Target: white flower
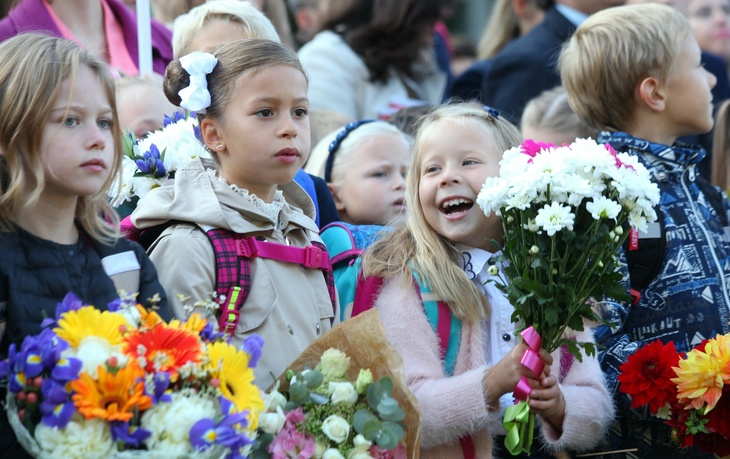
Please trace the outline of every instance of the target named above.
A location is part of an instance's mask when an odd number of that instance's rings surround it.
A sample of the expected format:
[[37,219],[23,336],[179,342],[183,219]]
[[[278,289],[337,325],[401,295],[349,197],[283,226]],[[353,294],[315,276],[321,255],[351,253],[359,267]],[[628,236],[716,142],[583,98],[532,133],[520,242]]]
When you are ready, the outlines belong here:
[[281,407],[276,407],[275,411],[271,412],[264,412],[259,415],[259,428],[263,431],[270,434],[277,434],[283,427],[286,421],[286,417]]
[[547,232],[548,236],[552,236],[557,232],[566,228],[569,230],[573,230],[574,219],[575,215],[571,212],[571,208],[563,205],[557,202],[554,202],[550,205],[546,205],[538,211],[535,221],[541,228]]
[[330,348],[323,353],[320,362],[319,369],[327,380],[335,380],[344,378],[350,366],[350,359],[346,354],[339,350],[332,348]]
[[353,385],[348,382],[329,382],[329,391],[331,394],[330,398],[332,403],[343,403],[347,406],[352,406],[357,402],[358,394]]
[[348,455],[348,459],[366,459],[371,457],[370,452],[370,447],[372,446],[372,442],[368,441],[363,435],[359,434],[354,437],[353,442],[353,448]]
[[62,356],[67,357],[73,357],[81,360],[82,364],[81,372],[87,373],[95,380],[98,376],[98,367],[103,366],[110,357],[116,357],[119,366],[124,366],[128,360],[127,356],[122,352],[120,346],[111,345],[106,339],[96,336],[88,336],[82,340],[77,348],[69,348],[62,352]]
[[610,199],[603,196],[593,198],[593,200],[586,203],[586,210],[591,213],[592,217],[596,220],[607,219],[611,219],[615,220],[623,208],[620,204]]
[[350,427],[349,423],[343,418],[337,415],[331,415],[325,419],[322,424],[322,432],[333,441],[338,444],[346,440],[349,435]]
[[35,429],[35,438],[48,457],[70,459],[105,459],[111,457],[116,451],[116,447],[112,439],[107,423],[99,419],[86,420],[80,417],[74,417],[64,429],[49,427],[40,422]]
[[164,402],[154,405],[141,416],[141,427],[149,431],[152,435],[144,442],[148,449],[155,450],[170,456],[182,455],[191,452],[189,441],[189,431],[195,423],[204,418],[215,418],[217,414],[216,403],[212,398],[186,393],[172,393],[172,402],[168,403]]
[[[324,442],[319,441],[315,443],[315,450],[312,456],[313,458],[317,459],[321,459],[329,448],[329,442],[326,443]],[[338,451],[339,454],[339,450],[334,450]]]
[[334,448],[330,448],[326,450],[322,456],[322,459],[345,459],[339,451],[338,449]]
[[357,451],[353,450],[348,453],[347,459],[372,459],[374,458],[370,455],[369,451]]
[[373,383],[373,377],[372,373],[370,369],[360,369],[358,376],[355,382],[355,388],[358,394],[363,395],[367,392],[368,387]]
[[272,392],[267,395],[265,399],[265,407],[266,411],[276,411],[277,408],[282,408],[288,402],[285,396],[276,390],[272,390]]

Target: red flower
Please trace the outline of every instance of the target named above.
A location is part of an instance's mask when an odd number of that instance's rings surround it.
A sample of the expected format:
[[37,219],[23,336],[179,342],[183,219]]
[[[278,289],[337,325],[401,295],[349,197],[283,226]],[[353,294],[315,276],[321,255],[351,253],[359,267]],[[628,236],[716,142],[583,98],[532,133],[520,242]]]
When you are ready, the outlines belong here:
[[648,404],[652,414],[656,415],[659,409],[667,403],[674,404],[676,401],[677,387],[670,379],[677,376],[672,367],[678,365],[679,356],[672,341],[665,345],[659,340],[655,340],[641,348],[632,355],[628,359],[620,368],[621,373],[618,377],[620,384],[619,391],[632,396],[632,409]]

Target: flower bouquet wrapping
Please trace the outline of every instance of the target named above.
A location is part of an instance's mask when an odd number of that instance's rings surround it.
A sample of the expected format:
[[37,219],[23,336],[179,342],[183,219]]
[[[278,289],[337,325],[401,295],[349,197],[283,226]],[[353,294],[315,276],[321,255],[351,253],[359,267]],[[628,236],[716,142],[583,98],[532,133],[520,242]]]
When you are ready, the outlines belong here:
[[407,458],[418,458],[420,453],[420,414],[416,399],[406,386],[402,373],[402,360],[387,340],[377,311],[370,310],[344,322],[312,343],[277,381],[266,396],[266,410],[259,417],[259,434],[251,458],[322,458],[326,459]]
[[200,316],[193,315],[185,322],[174,320],[166,324],[153,309],[148,311],[131,298],[114,301],[106,312],[84,304],[72,293],[57,308],[56,319],[45,319],[40,335],[26,337],[19,349],[13,344],[9,349],[8,359],[0,363],[0,377],[8,377],[7,409],[10,422],[19,440],[28,453],[36,457],[63,458],[157,457],[170,458],[195,456],[202,458],[245,457],[253,442],[259,412],[265,407],[260,392],[253,383],[253,369],[261,353],[262,340],[256,336],[247,339],[242,349],[237,349]]
[[[577,359],[582,360],[581,349],[588,355],[595,355],[595,347],[590,343],[579,343],[564,336],[567,329],[583,331],[585,321],[600,321],[589,300],[607,298],[626,298],[626,289],[617,270],[617,253],[629,233],[644,229],[657,218],[653,207],[659,202],[659,188],[652,183],[648,172],[636,157],[614,151],[608,144],[601,145],[590,139],[577,139],[573,144],[560,146],[527,140],[521,145],[505,152],[500,164],[500,176],[486,179],[477,201],[487,216],[493,213],[501,217],[504,232],[501,257],[503,269],[499,286],[515,309],[511,320],[519,324],[530,337],[530,353],[539,351],[540,345],[550,353],[564,345]],[[518,443],[506,445],[513,454],[529,450],[530,439],[522,436]],[[526,402],[521,398],[516,411],[527,412]],[[522,362],[539,360],[535,355],[526,355]],[[493,276],[498,274],[498,266],[491,266]]]
[[672,428],[672,437],[681,448],[694,447],[721,457],[730,455],[730,333],[704,341],[685,354],[677,352],[673,342],[663,344],[659,339],[645,345],[632,354],[620,368],[619,381],[619,390],[631,397],[631,409],[644,408]]
[[194,113],[186,114],[177,111],[172,117],[165,116],[162,129],[149,133],[145,138],[137,140],[131,133],[126,133],[122,139],[123,154],[121,175],[118,179],[118,183],[111,187],[109,192],[112,206],[118,207],[125,205],[133,210],[138,200],[142,198],[152,189],[163,185],[168,179],[173,178],[176,170],[189,161],[198,157],[211,158],[201,141],[197,119]]

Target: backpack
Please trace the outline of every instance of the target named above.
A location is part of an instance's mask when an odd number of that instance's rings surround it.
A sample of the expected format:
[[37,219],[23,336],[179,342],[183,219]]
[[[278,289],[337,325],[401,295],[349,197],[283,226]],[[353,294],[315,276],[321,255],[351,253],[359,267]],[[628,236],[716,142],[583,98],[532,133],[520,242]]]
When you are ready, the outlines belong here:
[[[333,309],[336,313],[336,294],[332,268],[327,250],[324,244],[315,241],[308,247],[295,247],[282,244],[264,241],[242,235],[226,229],[198,226],[208,237],[214,252],[216,274],[215,289],[218,295],[224,297],[218,317],[219,330],[230,335],[234,334],[240,319],[241,309],[247,298],[252,286],[252,277],[251,260],[257,257],[267,258],[289,263],[299,264],[306,269],[320,269],[324,275]],[[166,228],[180,222],[172,221],[143,230],[135,228],[128,217],[123,220],[122,227],[126,238],[138,242],[147,250]]]
[[[623,246],[630,277],[630,293],[633,299],[632,305],[636,305],[641,297],[641,293],[659,274],[664,262],[664,254],[666,246],[666,234],[664,214],[658,205],[654,209],[657,215],[657,222],[650,224],[646,232],[631,231]],[[694,179],[698,187],[721,220],[723,227],[728,227],[728,217],[724,207],[723,196],[708,180],[699,175]]]

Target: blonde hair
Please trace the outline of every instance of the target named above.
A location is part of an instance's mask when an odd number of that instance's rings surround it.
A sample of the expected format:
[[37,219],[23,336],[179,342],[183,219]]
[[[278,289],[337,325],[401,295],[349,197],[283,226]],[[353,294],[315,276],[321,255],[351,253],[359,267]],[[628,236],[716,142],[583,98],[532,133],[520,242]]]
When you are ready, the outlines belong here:
[[529,101],[523,112],[520,125],[524,127],[529,126],[542,131],[562,132],[576,132],[578,138],[596,137],[597,131],[589,126],[582,120],[578,116],[570,106],[565,89],[561,85],[544,91],[540,95]]
[[402,140],[407,149],[411,149],[412,139],[391,124],[385,121],[373,121],[361,125],[350,131],[342,140],[334,153],[330,153],[329,148],[335,138],[343,132],[345,128],[341,127],[331,132],[316,144],[311,153],[305,170],[309,173],[325,179],[326,164],[330,154],[334,154],[330,172],[330,183],[337,183],[344,175],[344,169],[352,165],[346,159],[352,155],[362,143],[374,137],[384,135],[394,135]]
[[711,177],[712,184],[718,186],[725,192],[730,188],[730,184],[728,178],[728,162],[727,157],[730,152],[730,100],[726,100],[720,106],[716,113],[716,117],[713,138],[712,154]]
[[[21,34],[4,41],[0,46],[0,231],[12,231],[14,220],[22,208],[33,206],[38,202],[45,187],[45,178],[41,148],[42,133],[64,82],[68,80],[74,82],[82,66],[90,69],[103,85],[115,121],[111,125],[114,147],[114,157],[109,176],[99,191],[94,196],[79,196],[74,218],[91,237],[101,242],[110,243],[119,236],[119,218],[108,203],[107,193],[121,167],[121,134],[116,118],[115,88],[113,79],[107,65],[95,56],[71,41],[40,34]],[[71,92],[85,90],[72,84]],[[28,195],[26,190],[32,187],[32,192]]]
[[341,128],[341,127],[354,120],[349,116],[338,111],[327,109],[310,108],[309,112],[311,141],[311,146],[316,146],[322,139],[333,131]]
[[188,12],[177,17],[174,22],[172,43],[174,57],[178,58],[191,52],[191,44],[194,36],[208,23],[215,20],[223,20],[240,25],[241,30],[250,38],[268,39],[276,42],[280,42],[279,36],[270,20],[258,9],[248,1],[234,0],[213,0],[193,8]]
[[484,29],[477,48],[477,58],[481,60],[495,56],[508,42],[520,35],[519,21],[516,13],[512,5],[512,0],[497,0],[493,7],[488,21]]
[[489,305],[483,293],[466,275],[460,267],[460,255],[449,240],[436,232],[426,221],[419,196],[423,142],[431,127],[439,123],[448,122],[470,127],[488,130],[496,149],[504,152],[520,143],[520,134],[516,127],[500,116],[496,116],[476,105],[465,103],[459,103],[440,106],[424,118],[417,132],[411,161],[406,179],[406,222],[404,227],[398,228],[371,246],[364,255],[363,266],[365,276],[393,277],[399,274],[410,280],[411,267],[430,283],[432,290],[440,299],[448,304],[456,316],[463,320],[475,322],[484,319],[489,313]]
[[634,111],[634,90],[644,78],[653,77],[665,82],[672,69],[682,44],[692,33],[688,20],[673,7],[652,3],[646,3],[609,8],[593,14],[581,25],[563,48],[559,60],[560,75],[567,92],[570,104],[580,117],[597,129],[623,130]]

